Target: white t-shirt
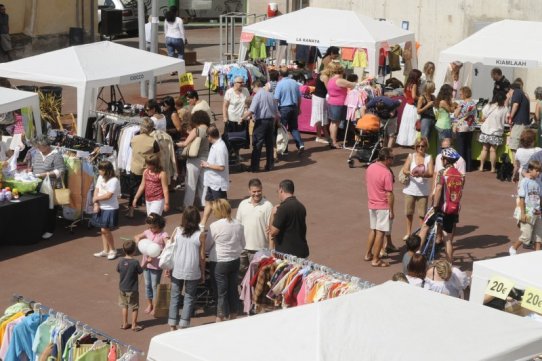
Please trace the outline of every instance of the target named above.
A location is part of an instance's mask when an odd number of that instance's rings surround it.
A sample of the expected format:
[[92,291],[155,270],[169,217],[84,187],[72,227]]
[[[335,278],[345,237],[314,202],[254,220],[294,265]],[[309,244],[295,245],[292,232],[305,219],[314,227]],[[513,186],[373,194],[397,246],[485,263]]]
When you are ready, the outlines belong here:
[[405,275],[410,285],[414,285],[413,286],[422,288],[424,284],[424,280],[421,279],[417,277],[413,277],[409,275]]
[[424,288],[439,293],[448,295],[454,297],[462,298],[464,289],[470,284],[470,280],[466,273],[462,271],[455,267],[452,267],[452,274],[449,280],[445,281],[436,281],[426,276]]
[[252,203],[250,198],[241,201],[237,211],[236,218],[244,227],[244,232],[246,243],[245,249],[255,251],[257,251],[268,247],[267,229],[269,222],[273,206],[269,201],[264,198],[259,203],[255,205]]
[[178,227],[176,231],[175,239],[176,245],[175,244],[174,263],[172,275],[175,279],[186,280],[197,280],[201,278],[200,259],[199,255],[200,245],[200,236],[201,232],[197,231],[189,237],[184,236],[182,233],[182,228]]
[[96,188],[98,191],[98,197],[109,193],[113,194],[111,198],[107,200],[103,200],[99,201],[101,211],[102,210],[114,210],[119,208],[119,204],[118,199],[120,195],[120,183],[118,178],[114,177],[110,179],[106,182],[102,176],[99,176],[96,183]]
[[521,148],[521,147],[517,149],[515,156],[515,160],[519,162],[519,168],[521,172],[522,168],[526,165],[533,154],[538,152],[542,150],[542,148],[537,147],[533,148]]
[[228,221],[225,217],[211,224],[207,236],[206,243],[206,247],[209,252],[209,260],[215,262],[228,262],[239,258],[245,247],[244,227],[236,220]]
[[211,124],[215,123],[214,122],[214,119],[212,115],[211,109],[208,103],[204,100],[201,100],[192,108],[191,113],[192,114],[193,114],[197,111],[206,111],[209,116]]
[[155,129],[157,130],[161,130],[166,131],[167,125],[166,121],[166,117],[163,115],[159,118],[153,115],[150,119],[153,121]]
[[182,39],[184,40],[185,39],[185,35],[183,21],[181,18],[177,17],[174,23],[169,23],[166,19],[164,22],[164,31],[165,37]]
[[205,187],[209,187],[214,190],[219,191],[217,190],[227,191],[229,188],[229,164],[227,147],[222,139],[218,139],[211,147],[207,161],[209,164],[216,165],[220,165],[225,167],[223,171],[219,171],[206,168],[204,170],[204,178],[203,183]]
[[240,94],[238,94],[234,91],[234,87],[227,90],[224,96],[224,100],[230,102],[227,110],[228,114],[228,120],[234,122],[240,122],[244,113],[246,97],[247,99],[250,95],[247,89],[243,87]]

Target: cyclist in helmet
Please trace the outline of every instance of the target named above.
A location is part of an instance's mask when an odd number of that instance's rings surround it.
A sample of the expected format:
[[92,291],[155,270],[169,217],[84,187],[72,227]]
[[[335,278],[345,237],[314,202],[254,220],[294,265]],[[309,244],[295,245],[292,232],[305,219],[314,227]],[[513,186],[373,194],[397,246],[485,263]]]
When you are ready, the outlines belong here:
[[439,171],[437,176],[432,206],[428,212],[429,216],[426,221],[420,232],[421,244],[422,249],[429,230],[438,218],[437,225],[437,236],[442,230],[444,238],[439,242],[444,241],[446,248],[446,256],[449,262],[453,262],[453,254],[452,239],[455,226],[459,219],[460,204],[464,182],[464,175],[454,167],[454,164],[460,157],[459,153],[453,148],[444,148],[441,153],[444,168]]

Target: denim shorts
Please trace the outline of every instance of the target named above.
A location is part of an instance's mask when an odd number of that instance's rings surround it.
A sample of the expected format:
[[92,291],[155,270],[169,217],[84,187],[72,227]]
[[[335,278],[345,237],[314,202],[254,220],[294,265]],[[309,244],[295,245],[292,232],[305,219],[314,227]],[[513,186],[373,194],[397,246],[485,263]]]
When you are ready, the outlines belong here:
[[328,103],[328,117],[330,121],[338,121],[345,120],[346,118],[346,110],[347,110],[346,106],[336,105],[329,105]]

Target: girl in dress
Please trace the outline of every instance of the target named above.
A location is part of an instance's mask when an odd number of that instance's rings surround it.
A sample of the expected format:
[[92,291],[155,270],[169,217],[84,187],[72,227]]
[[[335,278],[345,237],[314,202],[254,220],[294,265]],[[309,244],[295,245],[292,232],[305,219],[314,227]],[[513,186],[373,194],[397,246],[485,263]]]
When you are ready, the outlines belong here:
[[118,198],[120,195],[120,183],[118,179],[115,175],[113,165],[108,161],[101,161],[98,166],[99,177],[96,182],[93,199],[94,209],[94,215],[91,223],[93,226],[101,228],[101,234],[103,246],[103,250],[94,254],[95,257],[108,257],[106,258],[113,261],[116,257],[116,251],[113,236],[111,230],[118,226],[119,203]]
[[413,146],[416,139],[416,131],[415,126],[417,118],[417,109],[416,107],[418,95],[418,89],[422,73],[417,69],[413,69],[409,74],[405,87],[405,100],[406,104],[402,115],[401,122],[397,138],[396,143],[403,146]]
[[133,201],[132,207],[137,208],[137,203],[144,191],[145,197],[147,215],[154,213],[161,215],[165,211],[169,211],[169,200],[168,181],[166,173],[162,169],[159,156],[156,154],[150,154],[145,161],[146,167],[138,190]]

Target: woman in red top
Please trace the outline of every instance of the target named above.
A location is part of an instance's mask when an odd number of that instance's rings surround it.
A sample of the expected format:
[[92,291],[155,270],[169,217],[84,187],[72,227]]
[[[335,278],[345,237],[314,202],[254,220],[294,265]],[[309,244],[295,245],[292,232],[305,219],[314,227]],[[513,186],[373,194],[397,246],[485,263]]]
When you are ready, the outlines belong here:
[[145,159],[146,168],[143,174],[142,180],[133,202],[133,207],[136,208],[138,200],[144,192],[145,194],[146,207],[147,215],[154,213],[162,215],[163,211],[169,211],[169,199],[168,184],[166,172],[162,170],[159,156],[156,154],[152,154]]
[[417,69],[413,69],[409,74],[405,87],[405,91],[404,93],[406,105],[403,111],[396,143],[400,145],[407,146],[413,146],[416,139],[416,132],[415,125],[417,118],[417,110],[416,106],[418,95],[418,89],[422,73]]

